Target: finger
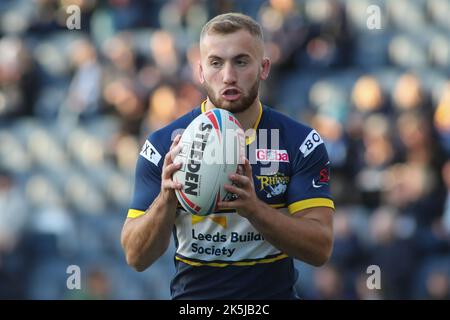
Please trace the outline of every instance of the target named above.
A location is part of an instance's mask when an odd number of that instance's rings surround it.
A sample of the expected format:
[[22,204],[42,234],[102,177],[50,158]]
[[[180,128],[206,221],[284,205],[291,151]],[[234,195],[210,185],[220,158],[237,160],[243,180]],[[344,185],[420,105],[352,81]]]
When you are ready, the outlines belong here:
[[181,145],[176,145],[178,146],[173,147],[166,155],[164,159],[164,166],[166,166],[172,163],[173,163],[174,160],[176,156],[180,152],[182,147]]
[[169,153],[172,161],[174,160],[177,155],[181,152],[182,146],[180,145],[176,145]]
[[168,152],[165,156],[164,158],[163,169],[169,165],[173,162],[172,157],[170,152]]
[[252,168],[250,164],[248,159],[246,158],[245,157],[244,168],[244,175],[250,179],[250,182],[253,178],[252,171]]
[[238,195],[240,199],[241,198],[246,198],[248,195],[246,191],[242,189],[235,186],[230,185],[226,184],[225,183],[224,188],[225,190],[234,194]]
[[222,201],[218,202],[217,207],[220,209],[237,209],[241,207],[243,203],[239,200],[234,200],[236,201]]
[[162,181],[162,187],[165,189],[171,189],[182,190],[183,187],[181,183],[175,182],[169,179],[166,179]]
[[181,138],[181,136],[179,133],[174,139],[170,147],[170,151],[171,150],[177,145],[178,145],[179,142]]
[[181,135],[178,134],[174,139],[170,147],[169,152],[168,151],[164,159],[164,165],[167,165],[174,161],[175,156],[181,151],[181,146],[179,146],[179,142],[181,138]]
[[231,174],[229,177],[230,180],[240,186],[245,187],[250,185],[251,183],[251,182],[247,176],[236,174]]
[[170,178],[176,171],[180,169],[182,164],[180,163],[171,163],[165,168],[164,175],[166,178]]

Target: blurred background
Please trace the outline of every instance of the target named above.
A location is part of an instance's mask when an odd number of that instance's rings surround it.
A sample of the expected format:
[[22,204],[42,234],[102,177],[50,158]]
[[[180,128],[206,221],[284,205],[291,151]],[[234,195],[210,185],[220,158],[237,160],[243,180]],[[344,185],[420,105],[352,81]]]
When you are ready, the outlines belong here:
[[[170,279],[174,272],[173,247],[147,271],[139,274],[127,266],[120,244],[120,231],[131,199],[136,159],[145,136],[199,105],[205,96],[196,79],[195,66],[199,56],[198,37],[204,23],[217,14],[233,11],[246,13],[259,21],[264,29],[267,53],[273,61],[271,76],[262,86],[262,102],[316,128],[324,138],[332,163],[332,190],[336,205],[334,251],[330,262],[325,267],[315,268],[297,261],[296,266],[299,271],[298,292],[307,299],[450,299],[450,0],[221,0],[213,1],[191,0],[0,0],[0,299],[168,299]],[[381,290],[368,290],[366,268],[373,263],[381,268]],[[67,290],[68,265],[81,266],[82,290]],[[68,30],[66,8],[72,4],[79,6],[81,13],[81,30]],[[381,29],[368,29],[369,5],[380,7]]]

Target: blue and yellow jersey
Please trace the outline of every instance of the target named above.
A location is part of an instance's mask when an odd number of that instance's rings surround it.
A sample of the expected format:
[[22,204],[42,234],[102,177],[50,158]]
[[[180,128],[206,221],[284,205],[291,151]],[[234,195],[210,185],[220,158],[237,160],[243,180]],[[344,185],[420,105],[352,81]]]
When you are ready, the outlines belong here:
[[[234,210],[219,211],[204,217],[190,214],[179,205],[173,232],[176,246],[175,262],[177,271],[171,283],[171,294],[174,299],[287,299],[296,298],[294,286],[297,276],[292,259],[269,243],[247,219],[242,217]],[[323,141],[316,131],[266,106],[260,105],[260,113],[252,134],[246,140],[246,152],[252,166],[255,189],[258,198],[274,208],[280,209],[283,214],[294,214],[300,210],[321,206],[334,208],[329,187],[329,173],[330,163]],[[164,158],[169,149],[174,137],[189,125],[201,112],[205,112],[204,104],[163,128],[151,134],[145,142],[137,162],[134,195],[128,214],[128,218],[136,218],[144,214],[160,192],[161,175]]]

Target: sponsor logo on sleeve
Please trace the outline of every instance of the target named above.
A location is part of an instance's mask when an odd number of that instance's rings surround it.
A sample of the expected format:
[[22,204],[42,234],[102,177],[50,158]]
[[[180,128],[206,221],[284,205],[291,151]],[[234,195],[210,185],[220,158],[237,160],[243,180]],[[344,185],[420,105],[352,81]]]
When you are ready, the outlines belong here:
[[147,140],[146,140],[144,144],[140,153],[140,155],[157,166],[162,157],[161,155],[153,145]]
[[306,157],[312,152],[313,152],[316,147],[323,143],[323,141],[319,134],[314,130],[312,130],[303,142],[301,146],[300,145],[300,150],[303,154],[305,158]]
[[325,167],[320,170],[318,178],[312,180],[312,186],[315,188],[320,188],[325,185],[328,185],[330,178],[330,169],[329,171],[330,162],[328,161],[325,165]]

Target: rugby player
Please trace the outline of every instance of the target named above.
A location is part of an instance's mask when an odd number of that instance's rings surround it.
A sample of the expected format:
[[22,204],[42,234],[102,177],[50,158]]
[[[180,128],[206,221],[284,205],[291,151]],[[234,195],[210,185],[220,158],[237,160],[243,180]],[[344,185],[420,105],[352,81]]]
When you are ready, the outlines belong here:
[[[121,239],[128,264],[138,271],[143,271],[165,253],[173,233],[176,247],[175,261],[176,273],[171,282],[172,299],[298,299],[295,287],[297,276],[293,258],[315,266],[322,266],[329,258],[332,252],[334,203],[330,194],[329,179],[330,162],[322,139],[315,130],[288,117],[261,103],[259,97],[259,84],[269,76],[271,62],[264,54],[264,45],[261,27],[251,18],[243,14],[229,13],[214,17],[204,27],[200,36],[199,78],[207,93],[207,99],[192,111],[150,135],[145,142],[137,162],[134,194],[122,232]],[[174,190],[184,187],[172,181],[170,176],[181,167],[172,160],[180,150],[178,130],[185,128],[200,114],[214,108],[222,108],[233,113],[250,135],[246,137],[246,158],[240,173],[229,176],[234,185],[226,185],[226,189],[238,197],[233,201],[219,202],[219,211],[206,217],[194,216],[179,207]],[[263,144],[257,136],[262,130],[266,130],[268,138]],[[266,168],[274,164],[276,169],[271,171]],[[277,135],[271,134],[276,129]]]

